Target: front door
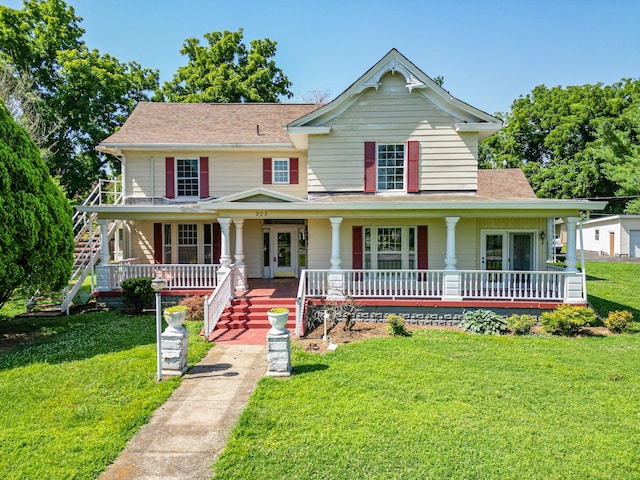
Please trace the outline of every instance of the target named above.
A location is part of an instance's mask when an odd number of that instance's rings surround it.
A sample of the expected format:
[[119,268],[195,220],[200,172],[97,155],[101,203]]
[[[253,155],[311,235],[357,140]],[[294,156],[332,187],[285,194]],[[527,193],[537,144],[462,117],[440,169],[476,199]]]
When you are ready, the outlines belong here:
[[525,271],[532,271],[533,243],[533,233],[511,233],[510,244],[510,270]]
[[295,277],[297,270],[297,237],[295,228],[277,228],[272,230],[271,254],[273,277]]

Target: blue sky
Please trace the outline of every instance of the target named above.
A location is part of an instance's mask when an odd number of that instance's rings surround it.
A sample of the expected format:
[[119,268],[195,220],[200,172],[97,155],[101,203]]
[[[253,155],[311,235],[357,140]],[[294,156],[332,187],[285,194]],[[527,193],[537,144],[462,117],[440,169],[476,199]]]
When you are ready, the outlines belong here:
[[[320,1],[242,0],[68,0],[82,20],[87,46],[110,54],[122,61],[136,61],[145,67],[159,69],[162,82],[168,80],[187,59],[178,53],[185,39],[191,37],[201,38],[205,32],[244,28],[244,41],[267,37],[278,42],[276,62],[293,83],[294,100],[300,101],[311,90],[329,90],[333,99],[392,48],[396,48],[430,76],[444,75],[444,86],[452,95],[489,113],[508,111],[513,100],[530,92],[536,85],[563,86],[602,82],[608,85],[623,78],[640,78],[640,0],[509,0],[451,0],[447,1],[413,0],[324,0]],[[22,8],[21,0],[7,0],[4,5],[14,8]]]

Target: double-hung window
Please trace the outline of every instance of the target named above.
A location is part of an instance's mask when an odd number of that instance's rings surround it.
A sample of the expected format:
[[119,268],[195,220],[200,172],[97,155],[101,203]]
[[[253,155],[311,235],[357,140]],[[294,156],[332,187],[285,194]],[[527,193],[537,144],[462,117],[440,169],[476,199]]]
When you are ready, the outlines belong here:
[[177,159],[177,193],[178,197],[198,197],[199,193],[199,178],[198,159]]
[[405,144],[377,144],[377,191],[381,192],[388,191],[405,191],[405,173],[406,169],[405,160]]
[[273,158],[273,184],[290,184],[289,169],[289,158]]
[[395,227],[363,227],[363,265],[364,269],[398,270],[399,269],[416,269],[417,261],[416,236],[416,226],[397,226]]
[[178,224],[178,263],[183,264],[193,264],[198,263],[198,224]]

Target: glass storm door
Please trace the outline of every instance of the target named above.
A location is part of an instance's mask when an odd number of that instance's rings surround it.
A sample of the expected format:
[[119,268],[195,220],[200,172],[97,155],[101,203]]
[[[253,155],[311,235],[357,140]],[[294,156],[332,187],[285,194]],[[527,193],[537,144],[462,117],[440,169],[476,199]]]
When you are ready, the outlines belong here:
[[510,270],[525,271],[532,271],[533,245],[533,233],[512,233],[511,236],[510,249],[511,247],[510,257],[511,265]]
[[295,241],[296,237],[294,229],[276,229],[274,232],[273,250],[272,254],[273,264],[273,272],[275,277],[295,277],[295,273],[297,268],[296,245]]
[[[482,252],[482,267],[484,270],[501,272],[506,269],[507,262],[506,253],[506,233],[485,233],[483,237]],[[502,276],[499,272],[494,274],[490,274],[485,278],[490,283],[502,281]]]

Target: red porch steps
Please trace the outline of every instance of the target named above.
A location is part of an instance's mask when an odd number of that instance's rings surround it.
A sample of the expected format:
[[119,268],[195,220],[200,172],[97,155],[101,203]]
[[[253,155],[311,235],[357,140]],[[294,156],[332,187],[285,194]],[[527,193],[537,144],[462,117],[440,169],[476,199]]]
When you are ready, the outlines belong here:
[[219,343],[233,343],[249,345],[259,345],[266,344],[266,335],[270,326],[267,316],[268,310],[272,308],[288,308],[290,312],[286,327],[293,333],[295,326],[295,298],[269,297],[240,297],[233,300],[230,306],[225,309],[215,329],[210,336],[211,341]]

